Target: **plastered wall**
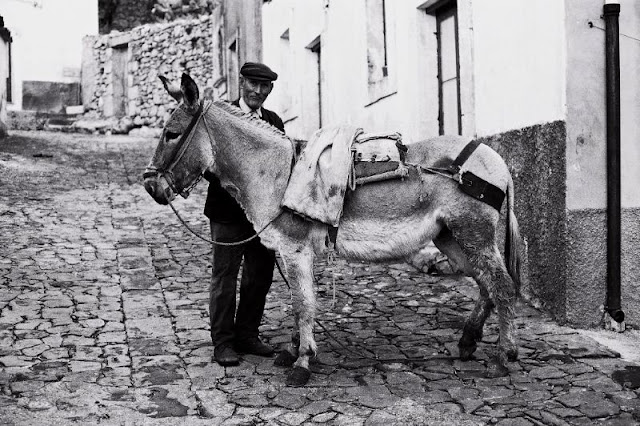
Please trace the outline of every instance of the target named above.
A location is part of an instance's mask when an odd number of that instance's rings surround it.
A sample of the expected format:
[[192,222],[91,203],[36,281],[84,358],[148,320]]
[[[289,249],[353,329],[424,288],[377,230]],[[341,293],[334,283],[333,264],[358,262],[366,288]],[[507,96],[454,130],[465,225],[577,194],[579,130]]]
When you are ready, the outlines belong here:
[[[268,105],[273,109],[284,114],[288,133],[299,139],[307,139],[319,126],[318,109],[321,110],[322,127],[343,124],[355,124],[369,131],[400,131],[408,143],[437,134],[437,58],[435,54],[435,19],[420,9],[421,1],[401,2],[387,2],[389,77],[388,90],[381,96],[372,96],[367,83],[367,49],[366,4],[365,0],[337,1],[314,0],[303,3],[286,0],[274,0],[263,5],[263,28],[264,62],[273,65],[288,81],[278,81]],[[322,104],[317,104],[317,58],[308,47],[318,36],[321,44],[320,56]],[[284,42],[282,36],[288,28],[289,42]]]
[[542,123],[565,119],[565,65],[564,18],[563,2],[556,0],[493,0],[489,3],[478,1],[472,2],[473,51],[476,131],[479,136],[485,136]]
[[34,2],[0,1],[0,14],[4,17],[5,25],[11,32],[13,39],[12,50],[13,60],[12,64],[14,100],[9,109],[22,109],[22,81],[43,81],[67,83],[80,81],[82,42],[84,36],[98,34],[98,11],[97,0],[42,0]]
[[[607,174],[605,42],[605,21],[601,18],[604,2],[597,0],[566,0],[567,78],[567,170],[568,247],[567,284],[567,319],[574,324],[592,326],[601,323],[606,298],[607,269]],[[638,139],[640,128],[637,118],[640,114],[640,88],[637,77],[640,66],[640,43],[632,38],[640,33],[640,4],[632,0],[621,0],[620,29],[621,182],[622,223],[621,274],[622,309],[626,314],[628,323],[640,324],[640,276],[637,259],[640,254],[640,221],[638,221],[640,200],[640,169],[636,166],[640,160],[640,145]]]

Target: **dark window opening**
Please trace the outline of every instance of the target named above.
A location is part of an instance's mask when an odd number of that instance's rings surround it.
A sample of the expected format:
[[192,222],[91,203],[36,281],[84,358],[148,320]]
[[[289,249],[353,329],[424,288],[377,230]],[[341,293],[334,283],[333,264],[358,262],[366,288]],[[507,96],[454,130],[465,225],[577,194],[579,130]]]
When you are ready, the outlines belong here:
[[436,18],[437,28],[438,85],[439,105],[438,119],[439,123],[439,134],[462,134],[462,120],[460,96],[460,77],[457,9],[455,1],[450,1],[434,10]]
[[[9,29],[5,27],[4,19],[0,14],[0,38],[6,43],[7,49],[6,66],[7,64],[7,76],[5,81],[6,85],[6,99],[9,103],[13,102],[12,89],[12,38]],[[0,60],[5,60],[4,58],[0,58]]]
[[8,49],[8,74],[6,78],[6,84],[7,102],[11,103],[13,102],[12,89],[12,44],[10,40],[7,45]]
[[321,64],[321,39],[319,35],[309,45],[305,46],[315,55],[316,65],[317,90],[316,95],[317,95],[318,115],[318,128],[321,128],[323,123],[322,116],[322,95]]
[[387,31],[386,8],[386,1],[382,0],[382,20],[383,42],[383,48],[384,60],[382,70],[384,77],[388,76],[388,56],[387,35]]

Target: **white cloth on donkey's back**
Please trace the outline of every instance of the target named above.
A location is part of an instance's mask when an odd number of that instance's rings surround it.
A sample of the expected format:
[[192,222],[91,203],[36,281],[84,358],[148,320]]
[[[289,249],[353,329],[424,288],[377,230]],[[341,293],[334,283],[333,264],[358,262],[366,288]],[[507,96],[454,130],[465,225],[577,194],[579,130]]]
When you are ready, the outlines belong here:
[[340,219],[349,175],[352,166],[351,151],[351,146],[355,138],[362,130],[356,127],[344,125],[336,127],[326,128],[316,131],[309,141],[293,169],[289,183],[282,202],[283,206],[307,218],[319,221],[334,226],[338,226]]

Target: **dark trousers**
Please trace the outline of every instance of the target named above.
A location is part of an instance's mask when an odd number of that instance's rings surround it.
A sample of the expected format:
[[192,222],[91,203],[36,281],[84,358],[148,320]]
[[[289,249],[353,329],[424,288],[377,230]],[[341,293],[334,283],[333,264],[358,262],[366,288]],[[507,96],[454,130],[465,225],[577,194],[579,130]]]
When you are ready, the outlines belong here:
[[[210,291],[210,324],[213,346],[251,337],[258,337],[258,330],[263,314],[266,296],[271,286],[276,253],[266,248],[257,238],[239,246],[227,246],[213,245],[212,281]],[[214,241],[233,242],[245,239],[253,235],[254,231],[250,224],[224,224],[211,222],[211,233]],[[236,293],[237,277],[244,256],[243,270],[240,286],[240,297],[236,312]]]

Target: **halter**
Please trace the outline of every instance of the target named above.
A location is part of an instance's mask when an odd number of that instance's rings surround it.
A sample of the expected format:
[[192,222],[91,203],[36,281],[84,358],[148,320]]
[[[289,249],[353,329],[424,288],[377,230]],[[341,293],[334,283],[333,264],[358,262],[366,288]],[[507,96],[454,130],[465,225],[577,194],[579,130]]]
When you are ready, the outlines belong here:
[[[193,138],[193,131],[199,123],[201,119],[206,121],[205,114],[213,103],[209,101],[206,105],[203,99],[199,105],[198,109],[192,118],[189,124],[178,141],[177,145],[178,149],[172,160],[166,168],[160,168],[148,167],[143,174],[143,179],[156,175],[165,179],[165,180],[173,192],[187,198],[189,194],[202,178],[202,174],[188,187],[180,191],[176,187],[173,176],[173,170],[180,160],[188,148]],[[208,126],[204,125],[210,137]]]

